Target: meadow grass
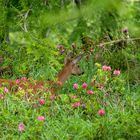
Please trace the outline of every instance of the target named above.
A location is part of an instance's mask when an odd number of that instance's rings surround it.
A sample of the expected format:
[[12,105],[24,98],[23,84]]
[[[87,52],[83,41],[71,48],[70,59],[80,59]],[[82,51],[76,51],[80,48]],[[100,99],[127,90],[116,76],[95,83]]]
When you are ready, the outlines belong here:
[[[124,79],[123,74],[116,76],[109,75],[113,72],[109,71],[104,71],[100,65],[96,64],[93,71],[94,75],[88,79],[84,77],[90,73],[90,72],[80,77],[73,77],[66,83],[61,91],[59,91],[59,95],[56,99],[50,100],[50,94],[42,91],[42,94],[37,94],[35,99],[27,99],[23,97],[27,91],[19,90],[18,93],[14,94],[10,90],[5,90],[5,86],[0,88],[1,93],[0,106],[0,139],[3,140],[11,139],[16,140],[25,140],[30,139],[35,140],[39,139],[54,140],[70,140],[68,139],[77,140],[93,140],[91,139],[112,140],[116,139],[119,140],[137,140],[140,138],[139,131],[139,103],[140,105],[139,96],[140,88],[137,84],[132,86],[122,83],[126,81]],[[105,78],[103,82],[104,86],[103,88],[91,84],[91,82],[94,78],[99,85],[101,78]],[[78,88],[74,90],[73,84],[77,82]],[[93,91],[93,94],[87,94],[89,89]],[[88,87],[84,88],[82,84],[85,82]],[[103,110],[105,112],[103,114],[99,113],[99,110]],[[44,117],[43,119],[39,119],[40,115]],[[41,98],[45,102],[39,102]],[[25,125],[20,128],[20,124]]]

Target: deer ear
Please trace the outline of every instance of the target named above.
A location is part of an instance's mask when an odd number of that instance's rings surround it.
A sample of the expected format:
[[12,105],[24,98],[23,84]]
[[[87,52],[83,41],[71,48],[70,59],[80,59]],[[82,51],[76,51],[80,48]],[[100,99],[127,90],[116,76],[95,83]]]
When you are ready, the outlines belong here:
[[75,58],[72,62],[74,64],[78,63],[84,55],[84,53],[81,54]]
[[64,64],[65,64],[71,61],[74,56],[73,52],[69,52],[64,60]]

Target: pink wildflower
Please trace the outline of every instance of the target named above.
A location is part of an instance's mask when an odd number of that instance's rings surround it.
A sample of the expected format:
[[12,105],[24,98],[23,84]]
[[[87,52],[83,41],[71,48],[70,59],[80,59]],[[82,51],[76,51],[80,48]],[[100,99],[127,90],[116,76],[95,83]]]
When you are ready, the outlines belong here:
[[98,113],[100,116],[104,116],[105,115],[105,111],[102,109],[98,111]]
[[22,132],[23,131],[25,130],[25,125],[22,123],[21,122],[18,126],[18,131]]
[[103,67],[102,65],[102,70],[105,71],[111,71],[111,67],[106,65],[104,65]]
[[76,99],[78,97],[74,95],[70,97],[73,99]]
[[115,70],[114,69],[113,74],[118,76],[119,74],[120,76],[120,70]]
[[20,79],[16,79],[16,84],[19,84],[20,83]]
[[107,71],[111,71],[111,67],[109,66],[108,65]]
[[60,49],[64,48],[64,46],[60,44],[56,46],[59,50]]
[[26,77],[22,77],[21,79],[22,81],[26,81],[28,79]]
[[55,100],[56,99],[56,95],[52,94],[51,96],[50,94],[50,100]]
[[82,85],[82,88],[85,89],[88,87],[87,83],[84,82]]
[[74,83],[73,86],[74,89],[78,89],[78,84],[76,83]]
[[44,105],[45,104],[45,100],[44,99],[40,99],[39,102],[40,105]]
[[9,92],[8,88],[5,87],[4,90],[5,93],[8,93]]
[[104,88],[105,87],[101,84],[97,85],[100,87],[98,87],[100,91],[101,89],[101,92]]
[[93,90],[89,90],[88,89],[87,94],[91,95],[94,94]]
[[128,33],[128,28],[126,27],[122,29],[123,34],[124,33]]
[[105,64],[103,67],[102,65],[102,70],[105,71],[107,71],[107,66]]
[[38,120],[40,121],[44,121],[45,119],[45,117],[43,116],[38,116]]
[[59,51],[61,54],[65,52],[64,46],[62,45],[57,45],[57,47]]
[[80,106],[81,105],[80,102],[76,102],[72,104],[72,108],[76,108]]
[[110,96],[109,93],[105,93],[105,97],[106,97]]

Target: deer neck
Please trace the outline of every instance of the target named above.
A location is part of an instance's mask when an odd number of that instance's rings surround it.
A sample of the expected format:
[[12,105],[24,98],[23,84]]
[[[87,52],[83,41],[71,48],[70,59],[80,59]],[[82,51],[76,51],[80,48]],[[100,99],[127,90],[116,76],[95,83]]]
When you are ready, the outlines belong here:
[[57,78],[58,82],[59,82],[63,85],[67,79],[68,79],[72,72],[72,66],[69,62],[69,64],[66,64],[64,68],[63,67],[62,71],[59,72],[57,76]]

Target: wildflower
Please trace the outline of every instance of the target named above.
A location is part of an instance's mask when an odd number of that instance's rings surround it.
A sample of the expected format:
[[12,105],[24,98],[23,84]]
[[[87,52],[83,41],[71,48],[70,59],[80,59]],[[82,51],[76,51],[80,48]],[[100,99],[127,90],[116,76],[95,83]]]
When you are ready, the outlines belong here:
[[98,113],[100,116],[104,116],[105,115],[105,111],[102,109],[98,111]]
[[55,100],[56,99],[56,95],[52,94],[51,96],[50,94],[50,100]]
[[23,90],[22,87],[21,88],[19,85],[18,90],[22,91],[20,90]]
[[98,89],[102,91],[104,88],[105,87],[101,84],[99,84],[98,87]]
[[114,69],[113,74],[117,76],[120,75],[120,70],[115,70]]
[[25,130],[25,125],[22,123],[21,122],[18,126],[18,131],[22,132],[23,131]]
[[26,77],[22,77],[21,79],[22,81],[26,81],[28,79]]
[[56,49],[60,49],[64,48],[64,46],[60,44],[56,46],[58,48]]
[[105,93],[105,97],[106,97],[110,96],[109,93]]
[[109,65],[107,68],[107,71],[111,71],[111,67]]
[[107,71],[107,66],[105,64],[103,67],[102,65],[102,70],[105,71]]
[[20,83],[20,79],[16,79],[16,84],[19,84]]
[[100,43],[99,46],[101,48],[105,47],[104,46],[104,44]]
[[78,84],[76,83],[74,83],[73,86],[74,89],[78,89]]
[[87,94],[92,95],[94,93],[93,90],[89,90],[88,89]]
[[61,52],[60,53],[62,54],[66,51],[63,49],[59,51]]
[[126,27],[122,29],[122,32],[126,34],[127,32],[128,34],[128,28]]
[[5,87],[4,90],[5,93],[8,93],[9,92],[8,88]]
[[45,119],[45,117],[43,116],[38,116],[37,120],[38,119],[40,121],[44,121]]
[[105,71],[111,71],[111,67],[106,65],[104,65],[103,67],[102,65],[102,70]]
[[45,100],[44,99],[40,99],[39,102],[40,105],[44,105],[45,104]]
[[85,89],[86,89],[88,85],[86,85],[88,84],[84,82],[82,85],[82,88]]
[[59,51],[61,54],[65,52],[64,46],[62,45],[57,45],[57,47]]
[[80,106],[81,105],[80,102],[76,102],[72,104],[72,108],[76,108]]
[[74,95],[70,97],[73,99],[76,99],[78,97]]

